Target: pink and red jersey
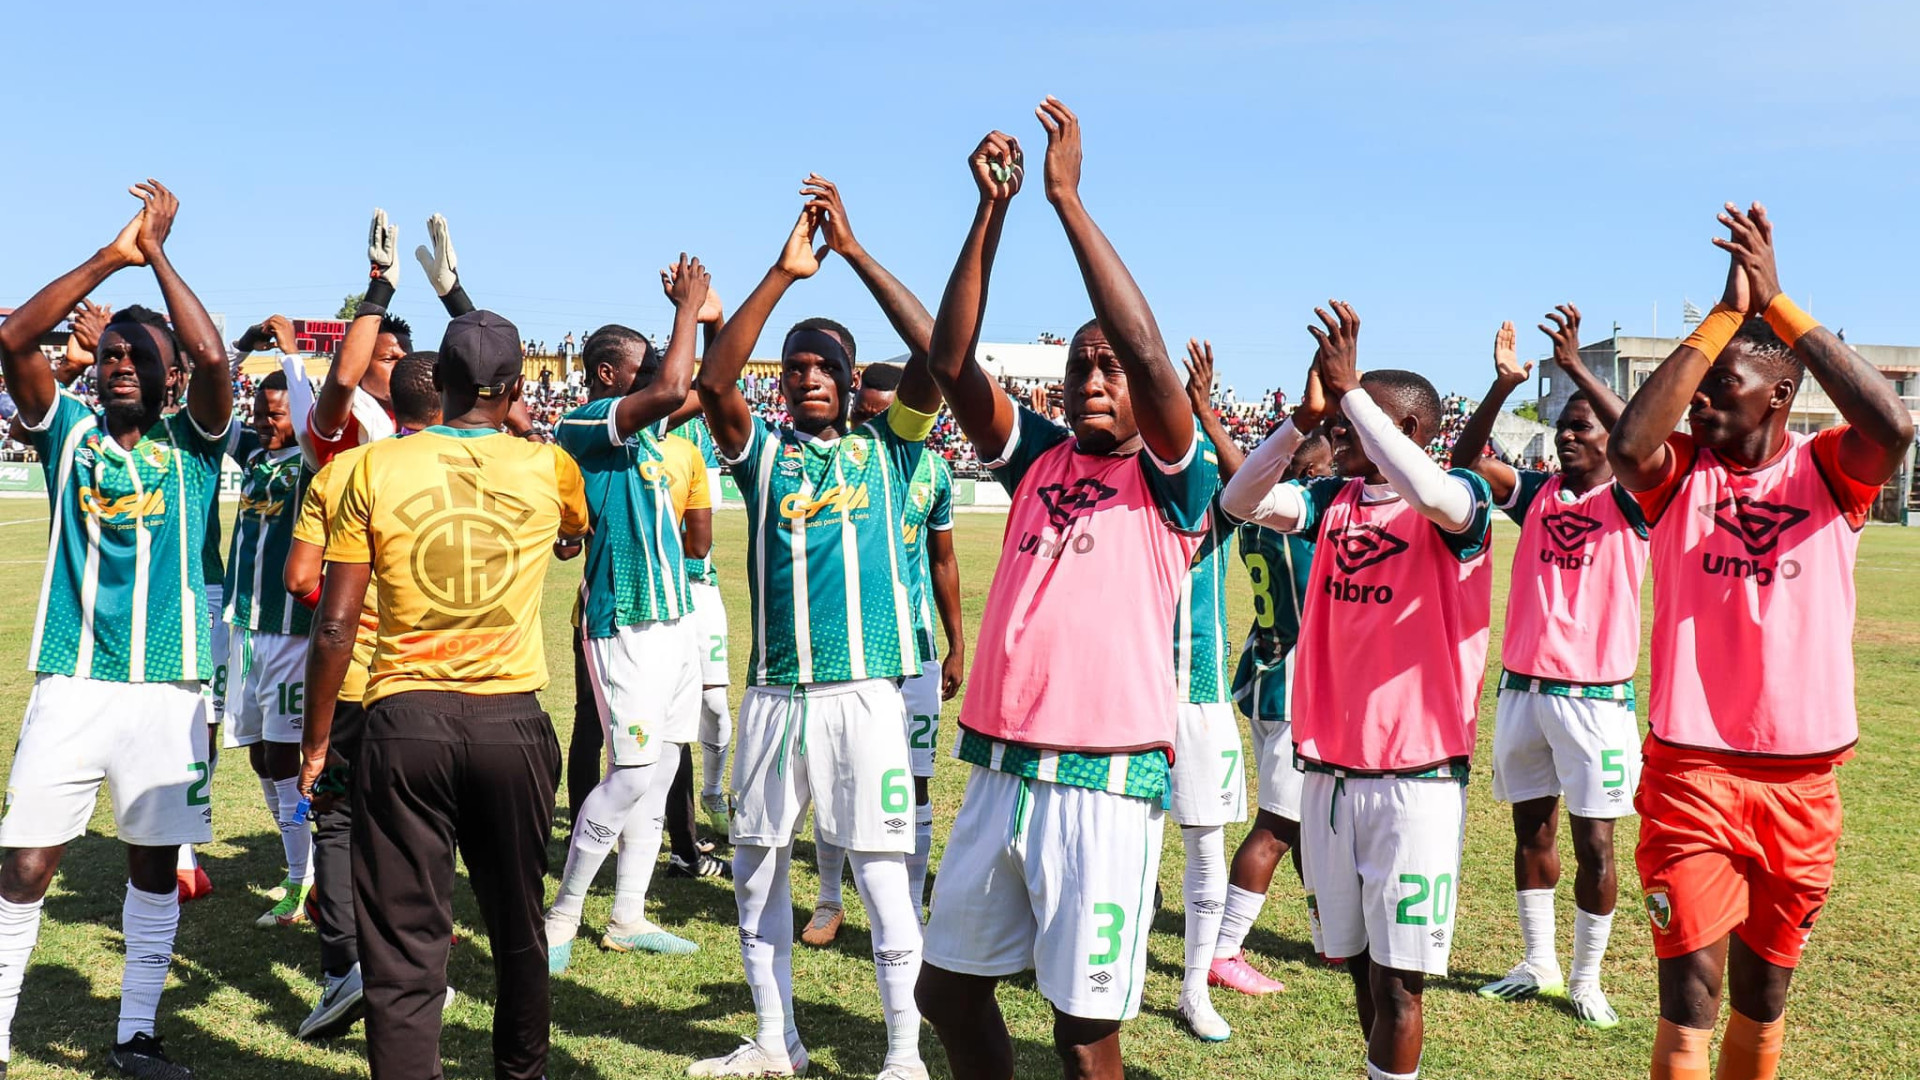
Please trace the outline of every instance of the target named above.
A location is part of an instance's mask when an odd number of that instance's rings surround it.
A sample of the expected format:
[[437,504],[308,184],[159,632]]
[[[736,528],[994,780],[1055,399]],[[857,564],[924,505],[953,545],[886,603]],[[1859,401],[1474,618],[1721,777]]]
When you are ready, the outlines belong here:
[[1367,502],[1363,480],[1319,479],[1303,485],[1307,512],[1296,531],[1316,539],[1295,668],[1293,735],[1300,757],[1324,765],[1369,772],[1417,772],[1470,758],[1475,744],[1478,702],[1491,628],[1490,492],[1484,479],[1466,470],[1451,471],[1472,489],[1475,514],[1464,533],[1448,534],[1397,496]]
[[1641,592],[1648,556],[1648,526],[1637,502],[1614,482],[1575,495],[1566,488],[1560,475],[1528,470],[1519,472],[1513,498],[1503,509],[1522,527],[1514,557],[1503,638],[1502,665],[1508,673],[1581,684],[1623,683],[1632,680],[1640,654]]
[[1791,433],[1775,458],[1751,470],[1736,469],[1680,432],[1670,437],[1671,473],[1653,489],[1635,494],[1652,526],[1655,604],[1650,722],[1658,744],[1718,754],[1844,760],[1857,738],[1852,641],[1855,607],[1853,572],[1859,533],[1879,487],[1845,476],[1837,459],[1844,426],[1811,436]]
[[1219,476],[1212,449],[1198,434],[1186,461],[1162,466],[1147,453],[1119,456],[1080,453],[1068,431],[1024,408],[1019,408],[1014,433],[994,473],[1013,493],[1001,557],[989,590],[960,720],[966,730],[999,741],[1040,749],[1101,754],[1173,749],[1175,724],[1174,619],[1192,558],[1202,541]]

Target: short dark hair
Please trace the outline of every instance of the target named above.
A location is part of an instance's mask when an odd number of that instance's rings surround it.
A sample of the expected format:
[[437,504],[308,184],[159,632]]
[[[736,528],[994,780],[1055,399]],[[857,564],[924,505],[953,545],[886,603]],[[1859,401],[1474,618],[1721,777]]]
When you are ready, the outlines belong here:
[[620,358],[629,348],[640,348],[640,366],[644,371],[654,362],[654,347],[649,339],[634,329],[618,324],[608,324],[592,332],[582,346],[580,354],[582,365],[589,376],[596,367],[603,363],[616,366]]
[[423,420],[440,414],[439,393],[434,381],[434,373],[440,355],[434,349],[410,353],[396,362],[389,378],[389,393],[396,420]]
[[272,391],[277,392],[285,392],[289,390],[289,382],[284,370],[274,370],[262,378],[256,385],[256,392]]
[[1332,450],[1330,441],[1321,431],[1316,429],[1305,436],[1294,452],[1294,457],[1324,453],[1331,454]]
[[1401,369],[1375,369],[1364,373],[1360,381],[1379,397],[1391,403],[1395,410],[1414,416],[1420,423],[1424,434],[1430,438],[1439,434],[1443,415],[1443,405],[1437,390],[1427,378],[1414,372]]
[[161,338],[171,343],[174,368],[184,369],[191,367],[185,357],[184,347],[165,315],[141,305],[130,305],[114,312],[107,323],[109,327],[121,324],[137,324],[153,328]]
[[861,369],[859,386],[863,390],[870,389],[885,392],[896,391],[901,381],[904,370],[902,366],[888,363],[873,363]]
[[1082,336],[1091,330],[1099,330],[1105,336],[1097,318],[1089,319],[1077,328],[1070,337],[1068,342],[1070,346],[1078,342]]
[[390,315],[382,315],[379,333],[393,335],[403,349],[409,353],[413,351],[410,325],[404,319]]
[[1804,365],[1792,349],[1763,318],[1751,317],[1746,319],[1729,343],[1742,345],[1757,367],[1766,374],[1778,379],[1789,379],[1798,387],[1805,374]]
[[788,336],[803,330],[814,330],[830,332],[840,340],[845,349],[850,367],[856,363],[856,347],[853,335],[845,326],[834,320],[823,317],[810,317],[796,323],[788,330]]

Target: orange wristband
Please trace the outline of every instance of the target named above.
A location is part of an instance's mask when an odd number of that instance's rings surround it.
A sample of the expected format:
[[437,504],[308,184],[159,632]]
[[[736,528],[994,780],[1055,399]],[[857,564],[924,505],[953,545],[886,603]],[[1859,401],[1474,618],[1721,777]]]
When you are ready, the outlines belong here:
[[1770,302],[1764,314],[1767,324],[1791,347],[1796,346],[1799,340],[1809,331],[1821,325],[1818,321],[1798,307],[1785,293],[1778,293]]
[[1715,360],[1744,322],[1744,314],[1723,304],[1717,304],[1708,315],[1683,342],[1683,346],[1690,347],[1702,353],[1710,361]]

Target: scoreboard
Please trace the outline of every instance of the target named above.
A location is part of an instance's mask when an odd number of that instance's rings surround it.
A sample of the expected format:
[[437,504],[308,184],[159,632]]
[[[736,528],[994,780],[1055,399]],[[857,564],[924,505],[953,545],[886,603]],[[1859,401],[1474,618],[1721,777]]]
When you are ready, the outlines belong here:
[[332,355],[342,343],[348,328],[347,322],[338,320],[304,319],[293,319],[295,346],[300,353],[311,355]]

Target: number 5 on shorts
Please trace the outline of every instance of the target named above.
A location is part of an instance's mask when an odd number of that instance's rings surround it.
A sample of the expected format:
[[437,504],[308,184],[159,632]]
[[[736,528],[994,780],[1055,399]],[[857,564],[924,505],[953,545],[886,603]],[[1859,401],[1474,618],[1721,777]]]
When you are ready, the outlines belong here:
[[902,814],[908,809],[910,798],[910,790],[905,781],[907,769],[894,769],[884,772],[882,778],[882,811],[891,814]]
[[1096,936],[1107,945],[1104,952],[1091,954],[1088,959],[1088,963],[1095,966],[1113,963],[1119,956],[1121,949],[1121,935],[1126,921],[1125,912],[1119,905],[1111,903],[1097,903],[1093,908],[1094,916],[1105,920],[1105,924],[1096,930]]
[[1601,752],[1600,759],[1603,784],[1609,788],[1624,788],[1627,783],[1627,771],[1623,761],[1624,751],[1617,749],[1608,749]]

